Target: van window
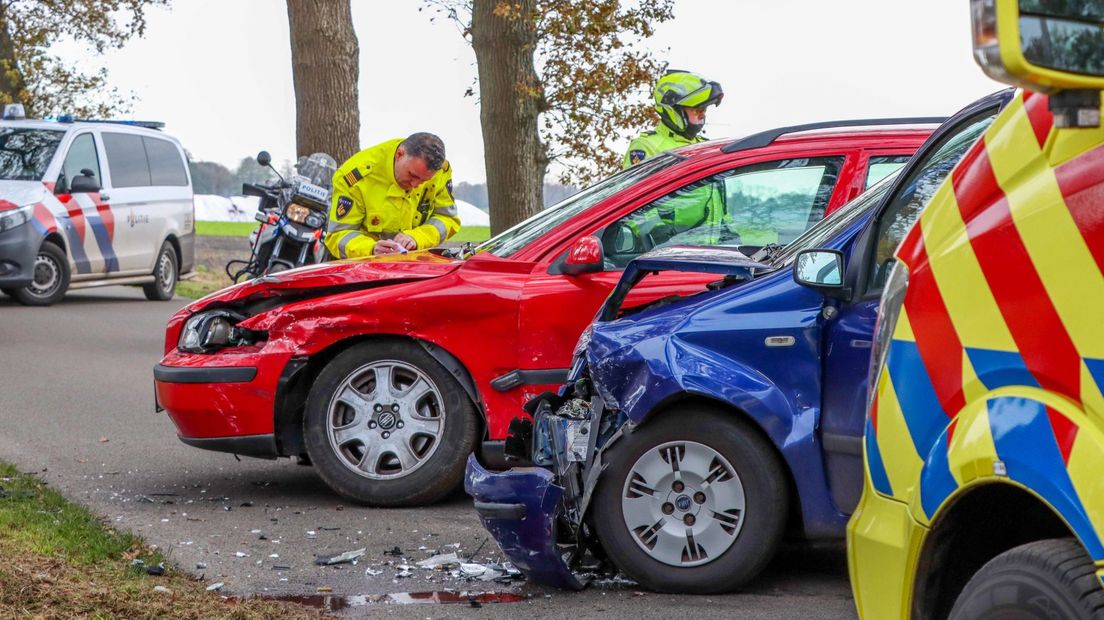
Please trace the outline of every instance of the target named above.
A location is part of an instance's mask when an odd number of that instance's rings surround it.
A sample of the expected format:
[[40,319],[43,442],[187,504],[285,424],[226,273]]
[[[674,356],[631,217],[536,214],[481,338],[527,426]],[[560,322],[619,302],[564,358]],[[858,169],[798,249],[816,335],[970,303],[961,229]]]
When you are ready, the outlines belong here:
[[105,132],[101,133],[110,169],[112,186],[116,188],[142,187],[151,185],[151,177],[142,136],[131,134]]
[[27,180],[42,181],[48,167],[53,158],[58,146],[66,133],[60,130],[46,130],[15,127],[0,127],[0,180]]
[[55,188],[55,193],[68,193],[71,180],[81,175],[84,168],[92,171],[97,183],[102,184],[100,169],[95,142],[92,133],[85,133],[76,137],[70,146],[62,166],[62,170],[57,180]]
[[179,151],[175,144],[167,140],[143,136],[142,140],[144,144],[149,166],[149,170],[152,186],[186,186],[188,182],[183,162]]

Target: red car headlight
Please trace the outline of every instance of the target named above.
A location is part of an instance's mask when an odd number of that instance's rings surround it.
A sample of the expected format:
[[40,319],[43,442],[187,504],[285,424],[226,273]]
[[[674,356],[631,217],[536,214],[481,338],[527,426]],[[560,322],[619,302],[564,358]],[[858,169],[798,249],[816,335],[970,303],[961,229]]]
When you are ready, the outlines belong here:
[[210,353],[223,348],[252,344],[265,339],[268,335],[264,332],[238,327],[238,323],[245,320],[244,316],[228,310],[221,309],[200,312],[189,318],[184,324],[177,346],[182,351],[194,353]]

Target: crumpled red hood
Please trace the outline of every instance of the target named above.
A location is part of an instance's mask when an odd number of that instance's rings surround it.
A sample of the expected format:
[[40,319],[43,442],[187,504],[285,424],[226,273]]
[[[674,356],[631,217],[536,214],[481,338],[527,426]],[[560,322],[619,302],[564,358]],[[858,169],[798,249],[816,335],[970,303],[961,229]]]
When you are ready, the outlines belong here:
[[425,251],[408,254],[336,261],[303,267],[247,281],[211,294],[190,305],[187,310],[194,312],[214,303],[220,304],[252,298],[260,298],[300,293],[319,288],[354,288],[360,285],[371,285],[375,283],[408,281],[440,277],[457,269],[463,261],[447,258]]

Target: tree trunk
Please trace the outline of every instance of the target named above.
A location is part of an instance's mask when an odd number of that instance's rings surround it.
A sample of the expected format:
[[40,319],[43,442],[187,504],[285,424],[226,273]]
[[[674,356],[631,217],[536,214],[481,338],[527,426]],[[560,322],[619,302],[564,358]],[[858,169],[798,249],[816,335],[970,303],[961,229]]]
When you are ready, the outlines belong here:
[[[513,0],[509,4],[498,0],[473,0],[471,34],[478,67],[481,125],[484,148],[491,230],[495,234],[540,211],[542,207],[543,182],[548,162],[546,150],[539,137],[538,122],[540,96],[539,83],[534,66],[535,32],[535,0]],[[517,7],[519,14],[495,15],[496,7]]]
[[359,132],[358,81],[359,75],[358,42],[352,23],[350,0],[287,0],[297,118],[296,136],[298,156],[322,151],[333,156],[339,164],[359,150]]
[[32,111],[33,106],[27,90],[24,77],[19,67],[15,52],[15,47],[10,32],[11,23],[6,13],[6,9],[0,9],[0,104],[13,103],[23,103],[28,118],[33,118]]

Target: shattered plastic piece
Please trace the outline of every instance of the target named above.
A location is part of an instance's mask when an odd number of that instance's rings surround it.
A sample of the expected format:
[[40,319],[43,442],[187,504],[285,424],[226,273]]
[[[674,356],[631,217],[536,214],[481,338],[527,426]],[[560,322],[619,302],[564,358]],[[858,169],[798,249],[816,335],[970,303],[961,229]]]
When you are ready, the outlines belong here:
[[341,554],[332,556],[318,556],[315,561],[315,565],[330,565],[353,562],[354,563],[366,553],[366,547],[354,550],[345,552]]
[[239,551],[235,553],[236,557],[242,558],[244,557],[248,557],[248,554]]
[[489,570],[486,566],[474,563],[462,563],[460,566],[460,571],[463,576],[468,577],[478,577],[483,575]]
[[383,555],[388,556],[399,557],[403,557],[403,551],[397,546],[395,546],[391,549],[383,551]]
[[224,582],[217,582],[207,586],[206,591],[211,592],[217,591],[224,587]]
[[207,563],[202,562],[198,562],[197,564],[196,562],[196,569],[207,569],[208,567]]
[[151,590],[155,593],[173,595],[173,591],[163,586],[158,585]]
[[270,568],[275,571],[284,571],[291,570],[291,566],[281,565],[274,565]]
[[333,592],[332,587],[326,586],[321,586],[317,588],[318,593],[319,592]]
[[155,576],[159,576],[164,575],[165,571],[165,567],[163,563],[160,563],[155,566],[147,566],[146,569],[147,574]]
[[144,567],[145,564],[143,560],[135,558],[131,561],[130,566],[133,567],[140,568]]
[[452,565],[459,564],[461,560],[456,553],[448,553],[434,556],[430,558],[417,562],[418,566],[424,569],[440,569]]
[[368,576],[377,576],[383,573],[383,571],[381,570],[377,570],[370,568],[366,568],[365,571],[365,575]]

